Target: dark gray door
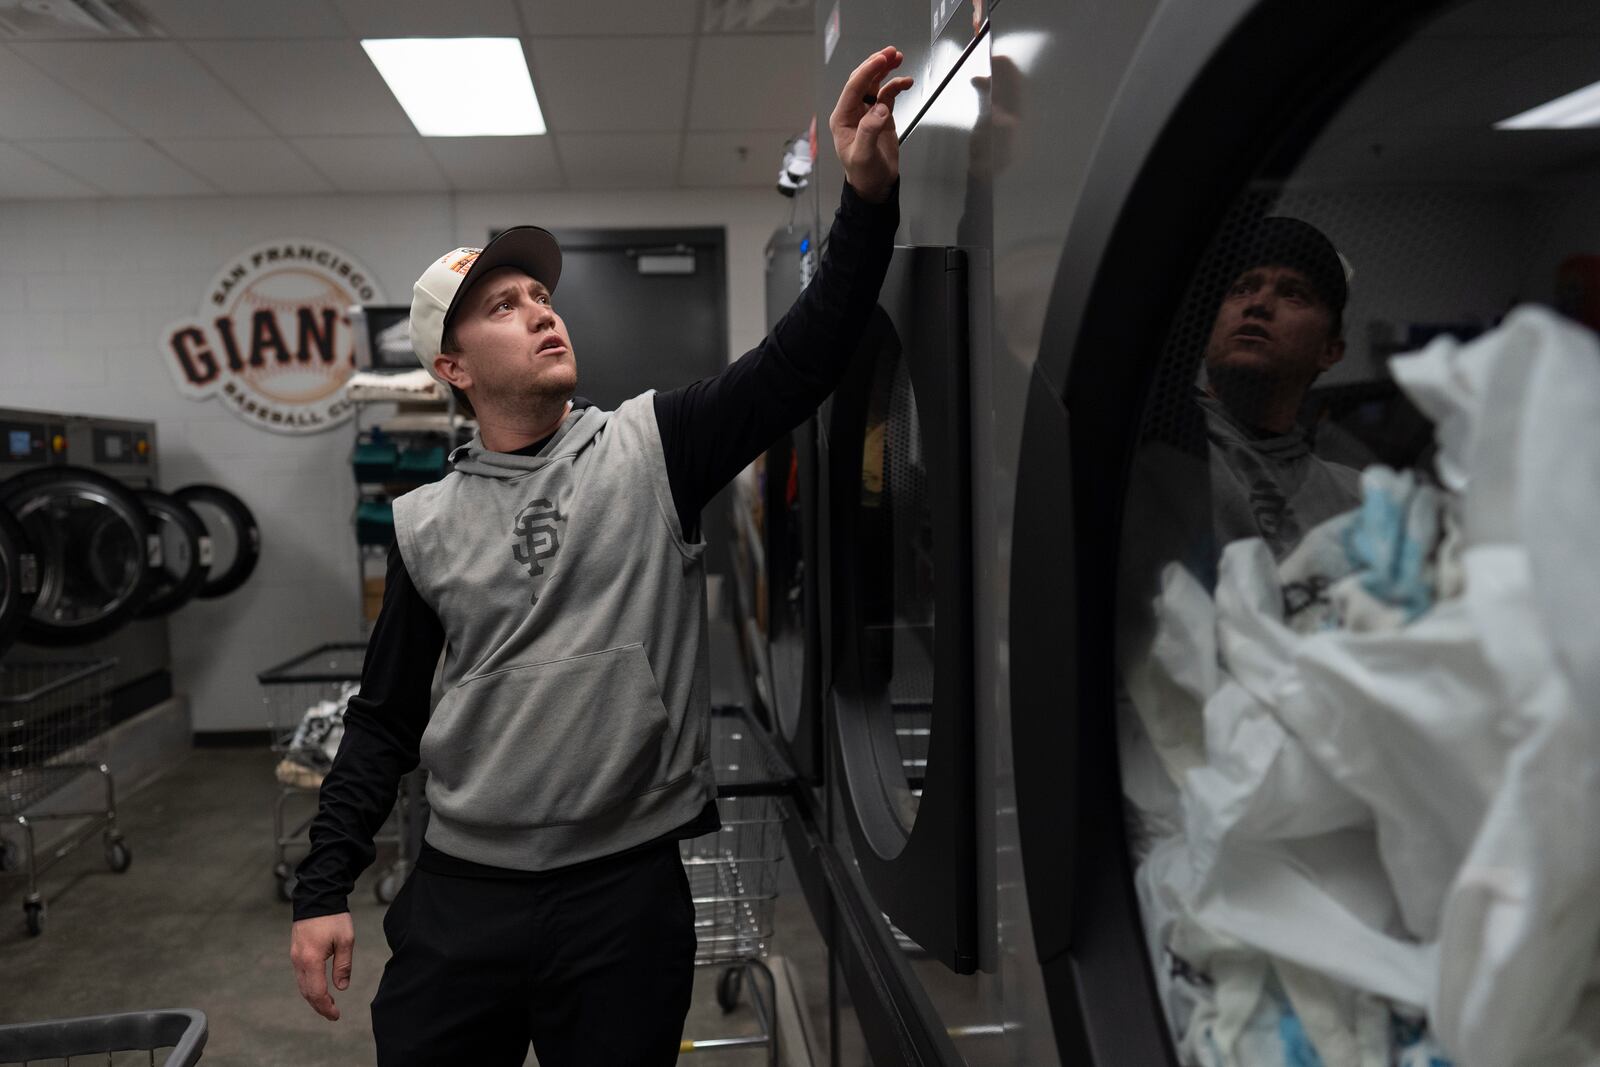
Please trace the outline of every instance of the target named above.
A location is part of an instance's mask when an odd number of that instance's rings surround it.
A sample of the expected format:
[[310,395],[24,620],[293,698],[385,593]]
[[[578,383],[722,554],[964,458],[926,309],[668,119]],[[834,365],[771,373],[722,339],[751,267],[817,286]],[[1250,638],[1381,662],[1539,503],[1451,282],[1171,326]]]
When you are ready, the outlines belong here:
[[[578,365],[578,394],[609,410],[646,389],[668,390],[719,372],[726,365],[728,348],[725,270],[725,235],[722,228],[686,229],[561,229],[553,231],[563,251],[563,268],[554,303],[566,323]],[[728,490],[724,490],[703,512],[702,526],[708,542],[707,573],[728,573]]]

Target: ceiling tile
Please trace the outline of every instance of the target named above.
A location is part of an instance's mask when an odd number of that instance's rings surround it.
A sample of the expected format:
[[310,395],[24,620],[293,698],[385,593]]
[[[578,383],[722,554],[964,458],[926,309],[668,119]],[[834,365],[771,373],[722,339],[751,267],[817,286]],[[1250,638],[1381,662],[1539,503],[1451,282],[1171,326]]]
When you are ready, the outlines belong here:
[[286,136],[414,134],[414,127],[357,41],[347,39],[338,41],[268,42],[198,42],[191,46],[196,55],[234,89],[277,132]]
[[[1516,54],[1507,52],[1507,41],[1481,38],[1420,38],[1411,42],[1375,71],[1346,103],[1330,126],[1331,130],[1353,130],[1388,121],[1431,97],[1453,97],[1464,84],[1502,65]],[[1527,51],[1530,42],[1522,41],[1521,50]]]
[[756,128],[801,128],[807,126],[814,109],[811,38],[798,35],[732,35],[701,38],[696,56],[690,104],[690,130],[736,130]]
[[449,189],[445,177],[425,147],[420,135],[374,137],[314,137],[294,138],[293,143],[319,171],[331,179],[339,190],[345,192],[383,192],[438,191]]
[[1462,80],[1451,93],[1431,96],[1413,108],[1402,108],[1397,117],[1408,125],[1490,127],[1498,121],[1600,80],[1600,36],[1582,36],[1548,40],[1532,51],[1522,51],[1509,61],[1489,66]]
[[177,196],[214,194],[218,190],[143,140],[122,140],[66,140],[21,142],[22,147],[78,178],[114,196]]
[[694,187],[754,186],[775,188],[787,141],[793,140],[793,131],[764,131],[689,133],[685,138],[679,184]]
[[527,34],[534,42],[551,35],[587,35],[623,32],[631,35],[650,34],[691,34],[695,32],[699,0],[612,0],[606,3],[576,3],[571,0],[519,0]]
[[159,147],[186,167],[229,194],[250,195],[296,194],[333,191],[333,185],[321,175],[284,140],[275,138],[258,139],[170,139],[160,142]]
[[356,37],[453,36],[519,36],[522,31],[513,0],[452,0],[448,4],[435,0],[333,0],[350,30]]
[[1499,0],[1476,0],[1451,11],[1428,26],[1426,32],[1431,35],[1493,36],[1498,37],[1529,36],[1561,36],[1595,27],[1600,21],[1600,16],[1586,0],[1520,0],[1512,5]]
[[178,44],[168,42],[120,41],[84,43],[18,43],[11,46],[17,53],[142,136],[263,136],[271,133],[231,93]]
[[291,38],[348,36],[348,31],[328,0],[273,0],[269,4],[257,0],[139,0],[140,4],[175,38]]
[[10,51],[0,48],[0,138],[109,137],[127,137],[130,131],[68,90],[55,83],[41,71]]
[[534,39],[531,46],[534,79],[548,128],[557,131],[596,132],[621,131],[679,131],[683,126],[687,94],[692,37],[570,38]]
[[423,143],[447,178],[452,188],[464,191],[506,191],[561,188],[563,181],[554,146],[549,136],[514,137],[428,138]]
[[707,33],[730,32],[780,32],[812,34],[814,27],[814,0],[706,0],[702,21],[702,30]]
[[75,197],[93,197],[101,194],[96,190],[67,175],[60,170],[11,145],[0,143],[0,199]]
[[677,171],[680,137],[676,134],[561,134],[556,143],[570,189],[670,187]]

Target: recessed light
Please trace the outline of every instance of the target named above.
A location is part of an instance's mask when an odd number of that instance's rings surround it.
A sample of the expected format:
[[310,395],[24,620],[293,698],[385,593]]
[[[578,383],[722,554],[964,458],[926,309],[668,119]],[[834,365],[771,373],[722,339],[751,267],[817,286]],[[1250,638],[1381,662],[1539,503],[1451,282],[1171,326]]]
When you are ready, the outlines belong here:
[[421,135],[431,137],[544,135],[546,128],[519,40],[515,38],[399,38],[361,40],[364,49]]
[[1600,126],[1600,81],[1493,124],[1496,129],[1565,129]]

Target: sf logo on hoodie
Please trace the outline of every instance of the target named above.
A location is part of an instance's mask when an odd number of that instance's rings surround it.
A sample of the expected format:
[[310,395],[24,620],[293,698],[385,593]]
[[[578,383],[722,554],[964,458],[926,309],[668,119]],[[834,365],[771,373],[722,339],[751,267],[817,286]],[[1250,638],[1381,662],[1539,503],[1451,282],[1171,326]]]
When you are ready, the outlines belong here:
[[[517,563],[527,565],[530,578],[536,581],[545,573],[542,561],[553,557],[559,549],[559,524],[564,518],[548,499],[540,498],[528,503],[517,516],[514,526],[513,556]],[[539,598],[536,588],[531,594],[531,603],[536,604]]]

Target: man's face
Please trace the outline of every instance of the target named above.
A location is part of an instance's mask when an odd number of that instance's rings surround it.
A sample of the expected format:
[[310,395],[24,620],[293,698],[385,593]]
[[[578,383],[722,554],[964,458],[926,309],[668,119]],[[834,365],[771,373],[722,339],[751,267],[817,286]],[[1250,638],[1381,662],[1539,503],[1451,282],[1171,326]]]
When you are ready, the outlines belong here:
[[1299,382],[1304,388],[1343,357],[1344,343],[1334,335],[1333,313],[1301,271],[1281,266],[1263,266],[1245,270],[1231,284],[1219,308],[1206,349],[1206,366],[1212,374],[1244,373],[1279,383]]
[[452,317],[452,329],[460,352],[441,355],[440,366],[448,379],[478,399],[493,397],[515,407],[530,399],[569,399],[576,387],[576,362],[563,320],[552,308],[550,295],[542,283],[515,267],[500,267],[475,282]]

